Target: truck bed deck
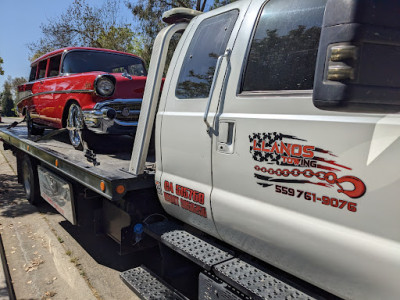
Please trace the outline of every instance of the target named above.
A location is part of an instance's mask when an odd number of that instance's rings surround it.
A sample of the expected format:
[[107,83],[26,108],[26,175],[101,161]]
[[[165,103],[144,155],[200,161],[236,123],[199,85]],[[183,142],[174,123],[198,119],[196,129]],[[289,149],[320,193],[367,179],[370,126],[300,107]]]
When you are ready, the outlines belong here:
[[[10,129],[7,129],[8,124],[0,124],[0,137],[6,143],[38,159],[43,166],[55,170],[68,177],[75,179],[80,183],[110,200],[118,201],[123,195],[116,192],[116,187],[122,184],[125,188],[125,192],[154,186],[154,157],[149,156],[146,165],[146,170],[143,175],[137,176],[127,172],[131,156],[132,147],[134,139],[128,136],[110,136],[94,135],[89,136],[91,144],[96,155],[96,159],[100,164],[96,166],[86,158],[83,151],[75,150],[68,140],[67,132],[61,132],[48,139],[37,136],[28,136],[25,124],[24,123]],[[46,130],[45,136],[50,133],[54,133],[54,131]],[[105,187],[103,192],[101,185]]]

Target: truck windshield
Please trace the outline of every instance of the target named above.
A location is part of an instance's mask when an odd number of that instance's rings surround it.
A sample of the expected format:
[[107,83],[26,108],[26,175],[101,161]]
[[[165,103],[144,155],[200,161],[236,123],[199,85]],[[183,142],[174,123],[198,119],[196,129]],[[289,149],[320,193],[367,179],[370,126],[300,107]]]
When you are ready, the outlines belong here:
[[143,61],[139,58],[127,55],[109,52],[93,51],[84,50],[80,51],[72,51],[66,54],[63,62],[62,73],[79,73],[95,71],[101,71],[111,73],[127,73],[134,76],[146,76],[147,74]]

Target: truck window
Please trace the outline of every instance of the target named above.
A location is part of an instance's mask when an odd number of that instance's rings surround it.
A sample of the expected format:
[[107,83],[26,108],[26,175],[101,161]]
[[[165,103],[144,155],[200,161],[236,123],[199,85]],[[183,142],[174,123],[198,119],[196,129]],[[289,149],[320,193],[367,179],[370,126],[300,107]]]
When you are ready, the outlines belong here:
[[39,61],[38,69],[39,67],[37,79],[40,79],[45,77],[47,63],[47,59],[45,60],[44,60],[40,62]]
[[49,65],[48,76],[49,77],[57,76],[59,73],[61,59],[61,55],[58,55],[51,58],[50,59]]
[[35,65],[31,67],[31,69],[29,77],[29,81],[34,81],[36,77],[37,67],[37,65]]
[[319,40],[326,0],[270,0],[265,4],[253,37],[242,82],[242,91],[301,90],[308,90],[313,88],[314,76]]
[[176,96],[181,99],[206,98],[208,97],[218,57],[223,54],[226,49],[227,44],[239,12],[235,9],[206,19],[200,23],[195,33],[187,51],[179,77],[176,90]]

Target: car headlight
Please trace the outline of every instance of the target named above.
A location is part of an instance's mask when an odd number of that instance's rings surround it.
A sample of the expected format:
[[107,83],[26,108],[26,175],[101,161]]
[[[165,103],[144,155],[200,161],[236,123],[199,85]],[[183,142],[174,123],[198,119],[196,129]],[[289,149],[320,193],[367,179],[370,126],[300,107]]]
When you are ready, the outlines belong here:
[[111,96],[114,92],[115,86],[114,82],[110,77],[106,76],[99,76],[95,81],[95,89],[97,94],[101,96],[106,97]]

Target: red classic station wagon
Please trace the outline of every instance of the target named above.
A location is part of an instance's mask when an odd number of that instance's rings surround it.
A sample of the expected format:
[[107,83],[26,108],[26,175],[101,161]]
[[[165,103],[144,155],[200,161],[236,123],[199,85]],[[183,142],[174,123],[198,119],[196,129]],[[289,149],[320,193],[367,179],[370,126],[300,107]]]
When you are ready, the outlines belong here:
[[18,109],[25,116],[29,134],[43,134],[44,128],[68,128],[71,144],[77,149],[83,149],[80,131],[88,129],[98,133],[123,134],[134,134],[137,126],[147,73],[143,60],[132,54],[112,50],[93,48],[70,47],[61,49],[48,53],[34,61],[31,65],[31,70],[28,83],[19,86],[19,100],[17,104]]

